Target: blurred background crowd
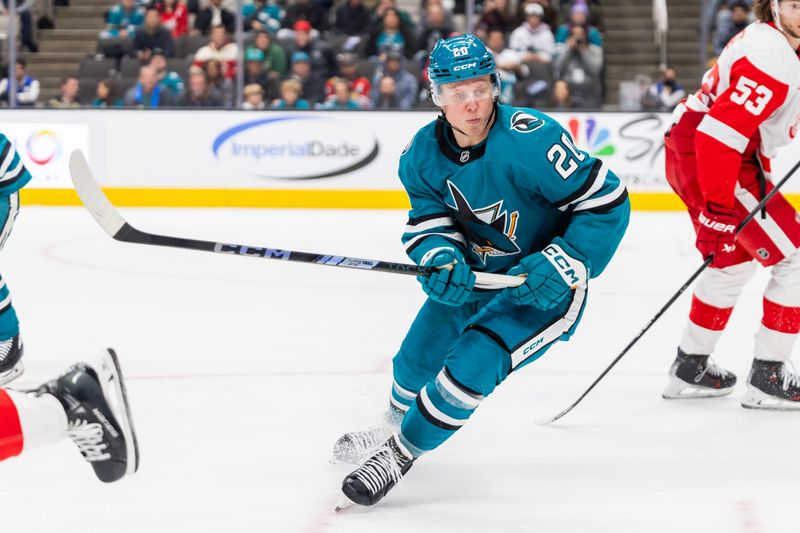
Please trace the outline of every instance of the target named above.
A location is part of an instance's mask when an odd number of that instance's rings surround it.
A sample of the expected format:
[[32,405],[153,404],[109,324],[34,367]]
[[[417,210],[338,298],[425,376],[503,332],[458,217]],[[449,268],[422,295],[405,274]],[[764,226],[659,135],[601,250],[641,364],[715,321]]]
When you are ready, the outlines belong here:
[[[674,0],[669,3],[670,27],[659,44],[656,2],[627,0],[121,0],[116,5],[107,0],[16,0],[16,46],[3,32],[9,25],[9,0],[0,0],[0,37],[6,62],[14,48],[13,63],[2,69],[15,77],[16,105],[60,108],[85,107],[296,109],[379,110],[430,108],[426,67],[428,54],[438,39],[468,31],[480,37],[495,56],[502,82],[501,102],[554,110],[582,109],[669,110],[698,85],[701,72],[752,18],[750,0]],[[9,104],[9,78],[0,79],[0,106]]]

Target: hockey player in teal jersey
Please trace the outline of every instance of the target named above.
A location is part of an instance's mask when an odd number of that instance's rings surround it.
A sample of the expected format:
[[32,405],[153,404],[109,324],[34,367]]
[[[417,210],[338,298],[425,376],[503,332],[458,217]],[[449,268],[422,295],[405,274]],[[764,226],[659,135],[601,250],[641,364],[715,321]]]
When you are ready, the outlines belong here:
[[[19,190],[29,182],[31,177],[8,138],[0,132],[0,229],[0,250],[3,246],[11,231],[19,209]],[[5,280],[0,276],[0,385],[7,383],[22,374],[23,370],[21,359],[23,351],[22,342],[19,335],[19,326],[17,317],[11,302],[11,297]]]
[[[511,374],[542,356],[557,340],[567,341],[575,331],[585,307],[589,280],[603,273],[627,228],[630,209],[626,189],[603,162],[576,148],[569,134],[555,120],[535,110],[497,104],[501,87],[492,56],[476,37],[467,34],[439,41],[431,52],[429,74],[433,101],[443,113],[417,133],[401,155],[399,174],[412,206],[403,239],[407,254],[418,264],[440,268],[436,274],[419,280],[428,296],[393,361],[393,384],[390,400],[390,417],[401,426],[345,434],[335,445],[334,457],[345,462],[368,458],[343,480],[344,505],[378,503],[420,456],[438,447],[464,425],[483,399]],[[526,281],[519,287],[493,291],[476,289],[474,270],[524,276]]]

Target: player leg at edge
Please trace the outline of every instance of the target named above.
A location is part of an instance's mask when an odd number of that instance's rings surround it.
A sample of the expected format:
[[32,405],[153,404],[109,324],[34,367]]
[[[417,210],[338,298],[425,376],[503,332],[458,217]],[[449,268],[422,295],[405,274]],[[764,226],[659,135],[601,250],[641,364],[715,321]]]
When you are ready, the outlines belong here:
[[[5,280],[0,276],[0,386],[8,383],[21,376],[24,370],[22,361],[23,345],[19,332],[19,325],[17,316],[11,301],[11,297]],[[0,250],[1,250],[13,226],[19,207],[19,194],[15,193],[5,196],[0,195],[0,241]]]
[[98,363],[79,363],[67,369],[65,373],[29,392],[0,388],[0,460],[4,460],[43,445],[54,443],[66,437],[74,441],[83,456],[92,466],[97,477],[104,482],[113,482],[137,471],[139,461],[138,446],[128,403],[123,377],[115,352],[107,348]]

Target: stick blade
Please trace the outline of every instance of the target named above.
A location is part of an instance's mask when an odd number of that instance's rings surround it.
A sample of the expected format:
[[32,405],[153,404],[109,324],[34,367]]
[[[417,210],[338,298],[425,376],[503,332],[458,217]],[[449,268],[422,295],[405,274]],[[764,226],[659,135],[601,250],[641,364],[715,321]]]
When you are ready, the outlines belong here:
[[71,155],[69,165],[71,178],[77,193],[83,204],[98,223],[111,237],[115,237],[122,227],[126,224],[125,220],[112,205],[95,178],[83,153],[79,150],[75,150]]

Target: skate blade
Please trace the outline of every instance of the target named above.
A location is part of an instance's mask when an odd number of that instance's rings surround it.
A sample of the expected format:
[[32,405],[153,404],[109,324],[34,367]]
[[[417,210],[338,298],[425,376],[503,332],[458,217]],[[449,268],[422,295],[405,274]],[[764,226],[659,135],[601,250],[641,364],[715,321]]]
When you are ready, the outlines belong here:
[[768,395],[756,388],[748,385],[747,392],[742,401],[741,406],[747,409],[761,410],[784,411],[800,410],[800,402],[791,401],[772,397]]
[[334,512],[338,513],[343,511],[356,505],[353,501],[346,497],[347,496],[342,495],[340,499],[334,508]]
[[732,393],[733,387],[717,389],[711,389],[707,387],[702,387],[688,383],[672,375],[669,383],[662,393],[662,398],[667,399],[694,399],[716,397],[724,396]]
[[1,374],[0,375],[0,386],[3,386],[13,381],[21,376],[24,372],[24,365],[20,359],[13,368]]
[[126,476],[135,473],[139,466],[139,452],[138,443],[129,405],[123,376],[116,353],[111,347],[104,350],[97,370],[103,374],[104,379],[100,379],[101,386],[106,396],[115,400],[111,407],[114,411],[123,433],[128,453],[128,458],[126,468]]

